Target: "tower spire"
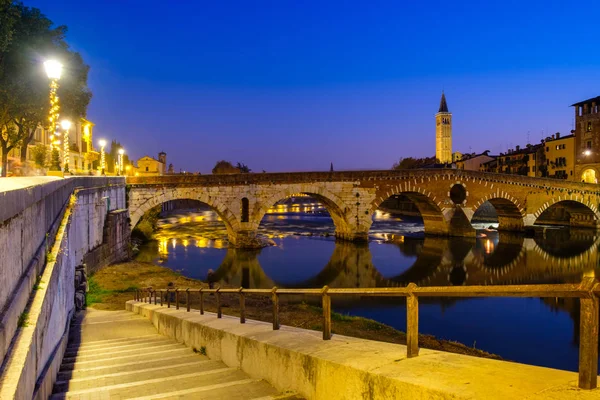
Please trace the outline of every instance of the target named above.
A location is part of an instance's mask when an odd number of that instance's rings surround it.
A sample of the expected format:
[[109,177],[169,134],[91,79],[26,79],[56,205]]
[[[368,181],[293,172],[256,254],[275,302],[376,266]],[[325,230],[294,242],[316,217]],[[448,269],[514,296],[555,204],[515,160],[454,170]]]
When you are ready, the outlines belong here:
[[442,93],[439,110],[438,112],[449,112],[446,100],[444,91],[442,91]]

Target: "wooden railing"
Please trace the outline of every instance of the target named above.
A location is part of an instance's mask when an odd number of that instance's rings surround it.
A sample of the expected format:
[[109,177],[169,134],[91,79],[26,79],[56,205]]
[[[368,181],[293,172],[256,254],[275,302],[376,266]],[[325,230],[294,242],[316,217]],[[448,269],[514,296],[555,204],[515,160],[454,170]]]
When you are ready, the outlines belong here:
[[593,389],[597,387],[598,359],[600,283],[595,278],[585,278],[580,284],[561,284],[486,286],[438,287],[419,287],[413,283],[401,288],[330,288],[326,286],[321,289],[283,289],[275,287],[271,289],[227,289],[223,288],[209,289],[144,289],[136,291],[134,300],[163,305],[163,299],[171,308],[171,293],[175,294],[175,308],[180,309],[180,295],[185,294],[187,311],[190,312],[190,297],[194,292],[200,296],[200,314],[204,314],[204,294],[215,294],[217,306],[217,317],[222,318],[221,294],[238,294],[240,304],[240,323],[246,323],[245,298],[247,294],[270,296],[272,300],[273,330],[279,330],[279,297],[283,295],[304,295],[321,297],[323,314],[323,340],[331,340],[331,296],[354,295],[372,297],[405,297],[407,301],[407,358],[416,357],[419,352],[418,336],[419,297],[531,297],[579,298],[581,310],[580,315],[579,382],[579,387],[583,389]]

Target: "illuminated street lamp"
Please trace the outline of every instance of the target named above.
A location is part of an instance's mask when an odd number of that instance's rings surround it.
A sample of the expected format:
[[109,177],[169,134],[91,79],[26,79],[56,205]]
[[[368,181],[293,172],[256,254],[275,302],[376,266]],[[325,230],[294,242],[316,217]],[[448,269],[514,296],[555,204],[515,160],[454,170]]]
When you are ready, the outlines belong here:
[[70,149],[69,134],[69,130],[71,126],[71,122],[68,120],[61,121],[61,126],[63,130],[63,163],[64,167],[63,172],[69,172],[69,157]]
[[588,149],[586,150],[585,150],[583,154],[586,156],[590,156],[591,155],[591,151]]
[[62,73],[62,64],[55,60],[48,60],[44,62],[44,67],[47,75],[50,80],[50,98],[49,121],[49,131],[51,136],[50,141],[50,150],[52,153],[54,142],[54,136],[58,136],[56,133],[56,127],[59,116],[59,100],[57,95],[58,83]]
[[118,151],[118,175],[122,175],[123,171],[123,156],[125,152],[123,148],[120,148]]
[[100,161],[101,173],[103,176],[105,173],[105,152],[106,140],[102,139],[97,143],[99,143],[101,152],[101,157]]

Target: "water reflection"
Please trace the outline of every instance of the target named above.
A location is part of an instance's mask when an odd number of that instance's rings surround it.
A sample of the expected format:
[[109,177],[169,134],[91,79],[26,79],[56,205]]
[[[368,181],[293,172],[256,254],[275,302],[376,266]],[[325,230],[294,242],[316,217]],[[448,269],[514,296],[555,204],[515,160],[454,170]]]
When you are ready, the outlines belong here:
[[[532,238],[489,231],[477,239],[430,237],[420,238],[387,236],[388,243],[357,244],[326,239],[283,236],[274,248],[251,250],[228,248],[225,240],[200,238],[171,238],[161,237],[158,241],[157,257],[152,258],[153,246],[144,249],[139,258],[146,260],[151,259],[175,268],[189,270],[188,275],[203,279],[208,269],[214,269],[216,279],[226,284],[252,288],[285,287],[381,287],[404,286],[411,282],[424,286],[522,284],[572,282],[578,282],[585,272],[597,270],[599,237],[592,230],[572,233],[562,230],[555,230],[538,237]],[[286,260],[302,257],[307,258],[306,265],[297,266],[305,273],[295,273],[286,271]],[[211,250],[221,250],[222,260],[216,265],[198,261]],[[380,254],[384,247],[387,253],[394,250],[398,255],[387,254],[376,266],[373,254]],[[191,247],[196,250],[196,254],[188,254]],[[323,259],[320,264],[309,260]],[[191,273],[191,269],[196,269],[199,274]],[[261,257],[267,265],[263,269]],[[404,266],[399,260],[408,261]]]

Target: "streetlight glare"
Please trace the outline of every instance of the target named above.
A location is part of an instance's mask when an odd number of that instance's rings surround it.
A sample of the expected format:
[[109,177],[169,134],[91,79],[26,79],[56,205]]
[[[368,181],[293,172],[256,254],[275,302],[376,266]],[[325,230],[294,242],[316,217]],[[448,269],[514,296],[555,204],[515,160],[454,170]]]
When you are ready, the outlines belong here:
[[124,149],[122,148],[121,147],[118,151],[119,154],[122,155],[125,153]]
[[61,126],[63,130],[69,130],[71,126],[71,121],[67,120],[62,120],[61,122]]
[[591,151],[589,150],[585,150],[584,153],[584,155],[589,156],[591,153]]
[[48,60],[44,62],[44,67],[47,74],[48,78],[53,79],[60,79],[62,72],[62,67],[63,67],[61,63],[55,60]]
[[106,140],[102,139],[100,140],[98,141],[100,142],[98,142],[101,147],[104,147],[106,144]]

